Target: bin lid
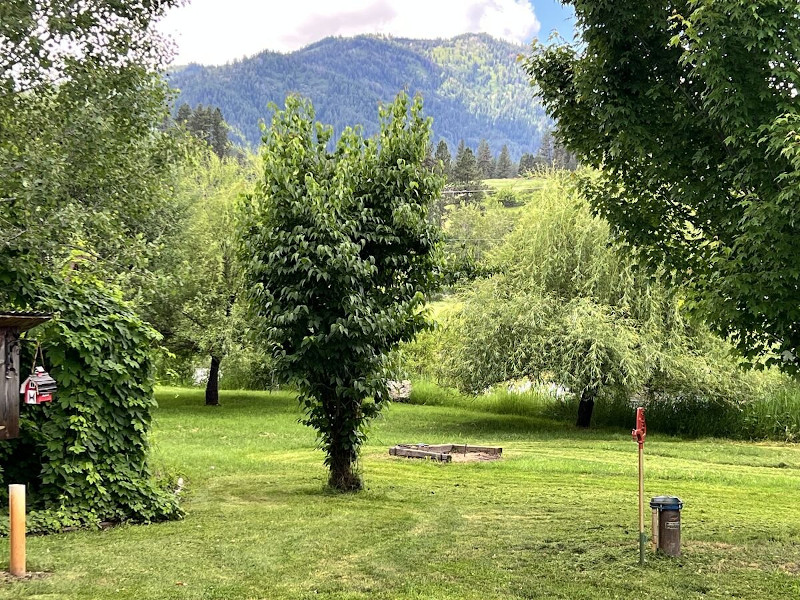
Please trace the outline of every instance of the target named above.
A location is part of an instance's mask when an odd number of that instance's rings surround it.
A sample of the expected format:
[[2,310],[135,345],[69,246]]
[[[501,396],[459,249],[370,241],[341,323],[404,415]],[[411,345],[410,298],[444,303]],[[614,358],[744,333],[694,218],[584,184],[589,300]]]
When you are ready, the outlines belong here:
[[651,497],[650,506],[652,508],[656,508],[662,510],[681,510],[683,507],[683,503],[678,497],[666,496]]

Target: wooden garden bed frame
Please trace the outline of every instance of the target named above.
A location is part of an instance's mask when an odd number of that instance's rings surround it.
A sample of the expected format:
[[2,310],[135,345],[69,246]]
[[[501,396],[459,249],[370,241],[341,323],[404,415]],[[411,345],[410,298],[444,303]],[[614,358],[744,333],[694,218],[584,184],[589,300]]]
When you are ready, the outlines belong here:
[[483,460],[496,460],[502,457],[502,447],[476,446],[465,444],[444,444],[438,445],[416,444],[401,444],[389,448],[389,455],[408,458],[426,459],[444,462],[453,462],[453,455],[465,455],[472,454],[478,456]]

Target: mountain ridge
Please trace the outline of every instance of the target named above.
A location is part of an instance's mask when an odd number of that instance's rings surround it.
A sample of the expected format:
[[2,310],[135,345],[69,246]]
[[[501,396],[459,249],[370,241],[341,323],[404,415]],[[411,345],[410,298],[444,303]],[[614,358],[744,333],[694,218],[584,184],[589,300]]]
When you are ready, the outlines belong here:
[[179,90],[175,106],[185,103],[219,106],[228,122],[252,145],[260,141],[259,121],[269,118],[268,103],[282,105],[287,94],[298,93],[311,99],[319,120],[331,124],[338,133],[346,126],[360,124],[368,135],[378,130],[377,107],[379,103],[391,101],[400,90],[423,94],[426,115],[433,117],[433,144],[444,138],[453,153],[461,138],[473,148],[485,137],[495,153],[506,143],[513,158],[537,150],[543,130],[549,128],[549,121],[515,58],[526,48],[483,34],[464,34],[453,38],[428,40],[370,35],[325,38],[294,52],[284,53],[266,50],[255,55],[217,66],[189,65],[173,68],[169,76],[170,85]]

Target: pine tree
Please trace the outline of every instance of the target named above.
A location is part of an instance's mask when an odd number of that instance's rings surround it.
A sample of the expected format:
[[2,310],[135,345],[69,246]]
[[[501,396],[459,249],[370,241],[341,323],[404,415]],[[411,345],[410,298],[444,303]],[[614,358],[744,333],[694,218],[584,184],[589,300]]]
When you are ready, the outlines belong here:
[[536,160],[533,154],[529,153],[525,153],[520,157],[519,168],[519,174],[524,175],[528,173],[533,170],[536,164]]
[[441,140],[437,146],[434,158],[440,165],[441,173],[449,178],[451,172],[452,164],[452,157],[447,144],[445,140]]
[[215,154],[221,158],[228,154],[230,143],[228,139],[228,126],[219,107],[204,107],[201,103],[194,109],[185,103],[180,106],[176,116],[176,122],[184,127],[197,138],[207,143]]
[[498,159],[496,173],[495,171],[495,176],[499,178],[513,178],[516,174],[516,170],[513,161],[511,160],[509,151],[507,145],[503,145]]
[[493,165],[492,156],[489,145],[486,139],[482,139],[479,144],[477,152],[477,165],[481,172],[484,179],[488,179],[493,177]]
[[228,127],[218,106],[214,111],[210,123],[211,136],[210,143],[212,149],[217,156],[222,158],[226,155],[228,148]]
[[459,146],[460,150],[453,166],[450,179],[453,183],[455,188],[453,192],[464,192],[455,194],[454,193],[453,200],[458,203],[462,203],[479,202],[483,197],[483,192],[482,173],[478,167],[476,158],[471,148],[464,147],[463,142]]
[[546,131],[542,137],[539,149],[537,152],[536,157],[537,162],[546,166],[552,166],[553,162],[553,138],[550,131]]
[[453,181],[464,184],[479,181],[483,178],[478,166],[477,161],[471,148],[464,148],[463,152],[460,152],[453,167],[451,177]]
[[185,124],[190,118],[192,114],[192,108],[186,103],[182,103],[177,112],[176,121],[179,124]]

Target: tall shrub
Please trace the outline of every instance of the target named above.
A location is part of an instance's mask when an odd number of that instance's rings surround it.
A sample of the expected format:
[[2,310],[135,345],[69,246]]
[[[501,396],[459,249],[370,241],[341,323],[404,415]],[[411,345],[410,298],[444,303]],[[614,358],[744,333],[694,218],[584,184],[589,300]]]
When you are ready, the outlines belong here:
[[317,429],[330,471],[330,485],[337,490],[354,490],[362,487],[355,466],[367,425],[388,399],[387,381],[391,374],[389,352],[427,326],[423,306],[436,281],[438,231],[426,219],[431,200],[441,192],[442,180],[425,163],[430,134],[430,121],[422,117],[422,101],[400,94],[392,105],[380,109],[381,129],[377,139],[364,140],[357,131],[345,130],[332,153],[327,147],[333,131],[315,122],[312,105],[295,97],[287,98],[286,110],[276,112],[264,139],[262,178],[243,208],[241,257],[253,309],[260,321],[258,336],[273,352],[282,377],[297,384],[307,424]]

